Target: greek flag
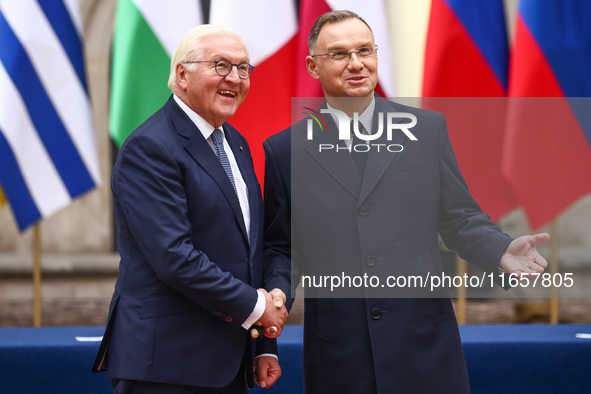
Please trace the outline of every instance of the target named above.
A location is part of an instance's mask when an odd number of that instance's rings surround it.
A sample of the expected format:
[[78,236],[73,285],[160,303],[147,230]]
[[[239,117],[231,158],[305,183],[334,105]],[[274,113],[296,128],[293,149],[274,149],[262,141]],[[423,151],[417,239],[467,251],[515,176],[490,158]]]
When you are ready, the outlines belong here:
[[91,111],[83,62],[81,22],[77,0],[0,0],[0,184],[11,207],[20,230],[24,231],[27,227],[48,216],[71,203],[73,199],[100,184],[100,174],[92,124]]

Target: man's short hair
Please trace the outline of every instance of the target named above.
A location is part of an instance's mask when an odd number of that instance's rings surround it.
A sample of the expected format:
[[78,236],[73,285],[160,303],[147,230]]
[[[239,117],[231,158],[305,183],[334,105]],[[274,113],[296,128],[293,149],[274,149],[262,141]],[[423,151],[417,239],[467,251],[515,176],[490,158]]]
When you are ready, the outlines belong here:
[[[248,54],[248,46],[245,39],[240,35],[231,29],[226,27],[207,24],[202,24],[191,29],[184,37],[178,45],[171,59],[171,66],[168,83],[168,87],[174,92],[177,87],[176,76],[176,68],[177,64],[189,61],[206,60],[212,59],[202,59],[202,46],[204,39],[217,36],[220,37],[226,35],[234,35],[243,41]],[[185,64],[186,70],[193,71],[197,66],[197,64]]]
[[325,24],[329,24],[336,23],[350,19],[357,19],[361,21],[373,32],[367,22],[356,13],[348,10],[336,10],[325,13],[317,18],[315,22],[310,31],[308,41],[309,53],[313,55],[313,50],[315,46],[320,32],[322,28]]

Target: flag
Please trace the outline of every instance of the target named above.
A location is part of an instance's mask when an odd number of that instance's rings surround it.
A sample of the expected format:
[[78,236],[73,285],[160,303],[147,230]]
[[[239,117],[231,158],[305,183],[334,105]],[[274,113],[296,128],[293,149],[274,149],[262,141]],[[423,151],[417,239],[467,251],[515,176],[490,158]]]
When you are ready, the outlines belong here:
[[425,53],[424,76],[422,93],[423,97],[499,97],[506,96],[507,86],[508,54],[508,43],[503,6],[503,0],[474,1],[470,0],[432,0]]
[[[505,118],[505,99],[495,98],[506,96],[508,65],[508,43],[503,5],[503,0],[474,1],[470,0],[432,0],[425,52],[422,107],[442,112],[446,115],[450,137],[460,167],[472,194],[483,210],[496,220],[516,207],[518,202],[502,173],[502,154]],[[487,97],[482,99],[451,98],[453,97]]]
[[100,184],[100,174],[92,124],[91,111],[84,69],[81,21],[77,4],[71,1],[51,0],[1,0],[0,8],[0,182],[10,204],[20,230],[24,231],[29,226],[71,203],[73,199]]
[[532,228],[537,228],[553,220],[567,207],[583,196],[591,192],[591,177],[587,175],[591,165],[591,101],[591,26],[588,20],[591,13],[591,2],[575,0],[522,0],[519,7],[514,44],[511,55],[509,93],[512,97],[507,124],[503,170],[521,203]]
[[313,79],[306,70],[305,59],[309,54],[308,45],[308,35],[316,19],[324,13],[333,10],[349,10],[355,12],[368,23],[372,30],[375,42],[378,46],[378,84],[375,91],[383,97],[394,97],[394,86],[387,19],[384,5],[382,1],[337,0],[300,0],[300,18],[296,57],[298,67],[296,71],[296,97],[323,97],[324,95],[319,81]]
[[244,37],[249,45],[250,62],[255,68],[250,78],[251,84],[247,97],[236,113],[229,121],[236,128],[247,138],[252,155],[256,174],[262,185],[264,177],[264,152],[261,144],[268,137],[288,127],[291,123],[291,99],[295,94],[295,74],[296,64],[304,63],[303,59],[296,59],[297,14],[295,4],[292,0],[286,1],[259,0],[246,2],[241,0],[227,0],[222,2],[216,1],[211,3],[209,23],[229,27]]
[[117,145],[121,146],[129,134],[162,106],[172,93],[167,86],[172,55],[178,44],[191,28],[203,23],[202,12],[200,1],[192,0],[177,0],[170,2],[159,0],[118,0],[116,12],[112,59],[111,93],[109,126],[111,137]]

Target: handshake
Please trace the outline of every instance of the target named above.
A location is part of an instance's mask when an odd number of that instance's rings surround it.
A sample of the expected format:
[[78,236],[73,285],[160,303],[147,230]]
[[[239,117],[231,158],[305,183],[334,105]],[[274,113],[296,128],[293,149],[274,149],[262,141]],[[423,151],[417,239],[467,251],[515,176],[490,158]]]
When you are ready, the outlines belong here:
[[256,323],[252,326],[250,330],[252,338],[257,338],[261,335],[270,338],[277,338],[281,333],[288,315],[285,305],[286,301],[286,296],[280,289],[276,288],[269,292],[261,288],[260,290],[265,296],[266,303],[264,313]]

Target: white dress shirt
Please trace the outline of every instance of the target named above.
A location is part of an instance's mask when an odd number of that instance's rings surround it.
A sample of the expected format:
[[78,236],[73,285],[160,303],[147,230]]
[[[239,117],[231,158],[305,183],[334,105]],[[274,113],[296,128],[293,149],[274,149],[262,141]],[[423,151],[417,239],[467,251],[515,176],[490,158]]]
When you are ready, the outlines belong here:
[[[375,98],[372,98],[372,100],[368,106],[362,114],[358,114],[358,119],[361,124],[370,135],[372,131],[373,121],[373,115],[375,107]],[[345,141],[347,148],[351,148],[353,134],[353,130],[351,128],[350,133],[350,138]],[[338,128],[339,126],[339,120],[337,115],[333,113],[330,114]],[[332,107],[327,103],[328,109],[335,111],[336,109]],[[349,118],[349,125],[353,118]],[[369,141],[365,141],[366,145]]]
[[[249,239],[250,235],[250,213],[248,197],[248,188],[245,183],[238,166],[234,155],[225,137],[223,127],[219,128],[224,136],[223,141],[224,150],[229,160],[243,217]],[[215,128],[199,115],[191,109],[177,96],[173,95],[175,101],[188,116],[197,127],[211,147],[215,154],[215,147],[211,135]],[[251,314],[242,325],[243,328],[248,329],[263,315],[265,309],[266,303],[265,297],[263,293],[257,290],[258,298],[255,306]]]

